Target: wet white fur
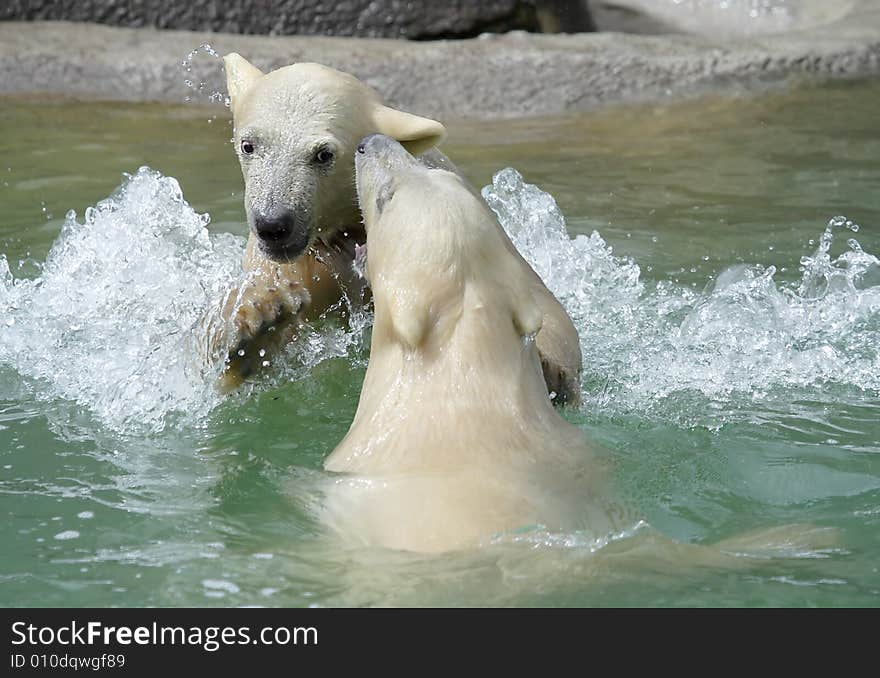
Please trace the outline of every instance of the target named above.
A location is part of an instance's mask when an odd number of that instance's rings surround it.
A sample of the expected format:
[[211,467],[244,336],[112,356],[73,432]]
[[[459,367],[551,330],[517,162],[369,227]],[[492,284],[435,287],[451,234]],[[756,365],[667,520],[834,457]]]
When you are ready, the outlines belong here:
[[367,228],[367,270],[376,306],[370,360],[355,418],[346,437],[325,462],[326,469],[350,474],[337,479],[326,498],[324,517],[339,530],[356,540],[399,549],[434,552],[473,546],[503,532],[542,524],[553,529],[577,527],[605,535],[614,525],[600,495],[601,479],[584,436],[556,412],[548,397],[534,338],[543,324],[535,273],[511,249],[491,210],[452,172],[424,167],[390,139],[374,138],[357,164],[359,197]]
[[[445,136],[445,128],[438,122],[387,107],[374,90],[349,74],[316,63],[297,63],[265,74],[234,52],[224,58],[235,125],[234,142],[242,167],[245,183],[245,205],[247,213],[269,213],[282,208],[308,216],[318,237],[329,238],[333,233],[359,221],[352,170],[355,145],[364,135],[377,131],[405,142],[413,153],[419,153],[439,143]],[[336,155],[331,168],[317,169],[312,162],[316,150],[325,146],[331,148]],[[253,139],[256,143],[256,152],[247,158],[241,151],[241,139]],[[248,246],[249,256],[260,256],[255,247]]]

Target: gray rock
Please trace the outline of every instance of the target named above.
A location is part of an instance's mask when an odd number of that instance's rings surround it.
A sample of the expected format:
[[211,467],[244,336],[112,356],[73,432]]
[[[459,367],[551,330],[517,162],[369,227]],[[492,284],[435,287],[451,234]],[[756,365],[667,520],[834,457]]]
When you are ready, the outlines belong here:
[[517,29],[527,30],[582,31],[591,27],[585,0],[447,0],[440,2],[429,0],[214,0],[81,0],[74,2],[53,0],[5,0],[0,6],[0,20],[58,20],[99,23],[127,27],[149,27],[249,34],[366,36],[371,37],[404,37],[416,39],[455,37],[472,37],[486,31],[501,32]]

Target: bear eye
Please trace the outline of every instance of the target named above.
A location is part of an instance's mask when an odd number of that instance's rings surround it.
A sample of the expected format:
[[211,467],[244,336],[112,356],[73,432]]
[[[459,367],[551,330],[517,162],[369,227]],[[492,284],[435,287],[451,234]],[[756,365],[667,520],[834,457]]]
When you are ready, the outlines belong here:
[[255,146],[252,141],[247,139],[243,139],[240,144],[242,152],[248,155],[253,154],[255,150]]
[[314,160],[317,164],[322,165],[326,165],[330,163],[334,158],[334,153],[330,150],[325,148],[321,148],[315,153]]

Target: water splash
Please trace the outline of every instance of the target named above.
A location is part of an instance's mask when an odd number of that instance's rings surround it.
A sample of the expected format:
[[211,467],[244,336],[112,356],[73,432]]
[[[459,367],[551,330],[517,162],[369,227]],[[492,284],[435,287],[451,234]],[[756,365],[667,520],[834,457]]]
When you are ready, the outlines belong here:
[[726,420],[722,410],[744,401],[753,402],[788,389],[833,385],[880,392],[880,261],[850,237],[847,250],[835,258],[829,254],[836,233],[842,230],[857,231],[859,227],[841,216],[830,220],[815,252],[801,260],[802,279],[793,286],[776,281],[776,268],[742,264],[727,269],[703,292],[670,281],[644,282],[639,266],[629,258],[615,256],[598,233],[569,238],[563,217],[552,197],[524,181],[517,171],[509,168],[497,173],[482,193],[515,244],[569,311],[580,333],[585,362],[584,397],[587,406],[613,412],[659,413],[684,422],[718,426]]
[[[0,255],[0,365],[9,365],[22,375],[38,381],[37,398],[63,398],[80,404],[113,430],[130,432],[162,430],[173,416],[183,416],[190,425],[196,425],[223,400],[214,387],[221,365],[205,361],[207,338],[202,321],[217,315],[228,293],[242,279],[241,264],[246,240],[230,234],[208,234],[209,215],[197,213],[185,200],[177,180],[143,166],[134,175],[126,175],[123,184],[108,198],[87,209],[82,223],[71,210],[44,263],[37,264],[35,277],[14,276],[4,255]],[[328,323],[315,327],[306,324],[271,373],[251,388],[263,388],[306,376],[311,368],[328,358],[343,357],[357,363],[363,334],[372,322],[368,311],[344,297],[337,306],[349,323]]]
[[[773,266],[739,265],[725,270],[703,292],[668,280],[645,281],[636,262],[616,255],[598,233],[570,238],[554,198],[526,182],[510,167],[496,174],[483,194],[515,244],[569,311],[580,333],[585,362],[583,386],[585,406],[592,412],[654,414],[689,425],[720,426],[739,405],[769,400],[791,389],[808,389],[812,398],[822,386],[880,392],[880,262],[850,237],[845,252],[833,258],[831,247],[840,231],[856,232],[859,227],[841,217],[830,220],[814,252],[801,260],[801,280],[789,284],[778,282]],[[221,401],[213,386],[216,373],[202,363],[193,348],[199,320],[222,300],[239,276],[244,240],[233,235],[208,233],[209,216],[195,212],[187,203],[176,180],[142,167],[107,199],[88,209],[81,223],[71,211],[44,264],[35,264],[29,276],[13,272],[0,254],[0,363],[39,383],[37,397],[76,401],[114,430],[160,430],[177,414],[196,424]],[[371,313],[343,298],[339,308],[349,321],[306,326],[257,389],[305,377],[316,364],[335,356],[363,366],[366,358],[364,336],[371,322]]]
[[[183,100],[188,103],[195,101],[214,104],[222,103],[226,108],[230,108],[230,98],[226,95],[225,78],[221,55],[207,42],[190,51],[181,61],[181,66],[185,74],[184,85],[190,91]],[[206,64],[200,64],[196,67],[196,59],[201,53],[213,58]]]
[[109,425],[124,429],[138,423],[156,429],[162,428],[169,413],[182,410],[206,411],[217,399],[189,350],[192,329],[211,300],[219,296],[239,268],[243,247],[240,239],[224,234],[208,237],[209,215],[196,213],[184,199],[177,181],[144,167],[127,178],[112,196],[87,209],[82,223],[71,210],[37,277],[14,279],[4,256],[0,255],[0,304],[6,327],[0,336],[0,364],[11,365],[21,374],[51,385],[41,393],[43,397],[63,397],[84,405]]
[[[323,313],[318,324],[303,323],[292,341],[284,350],[280,360],[276,360],[271,370],[266,372],[257,383],[263,388],[274,387],[287,382],[307,378],[314,367],[330,359],[339,358],[347,360],[353,367],[366,368],[369,355],[365,341],[366,333],[372,326],[373,318],[372,307],[350,299],[344,295],[338,302]],[[339,321],[340,315],[345,321]]]

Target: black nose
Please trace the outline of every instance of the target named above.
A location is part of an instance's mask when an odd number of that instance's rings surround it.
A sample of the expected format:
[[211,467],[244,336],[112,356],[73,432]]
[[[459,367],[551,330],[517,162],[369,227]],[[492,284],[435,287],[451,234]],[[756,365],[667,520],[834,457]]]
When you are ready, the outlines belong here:
[[377,133],[373,133],[366,136],[362,139],[357,147],[357,152],[360,154],[364,154],[367,146],[373,139],[378,137],[382,137],[382,135]]
[[266,243],[273,244],[280,244],[284,243],[290,239],[294,229],[295,219],[292,213],[287,212],[279,216],[268,217],[256,216],[254,220],[254,225],[257,236]]

